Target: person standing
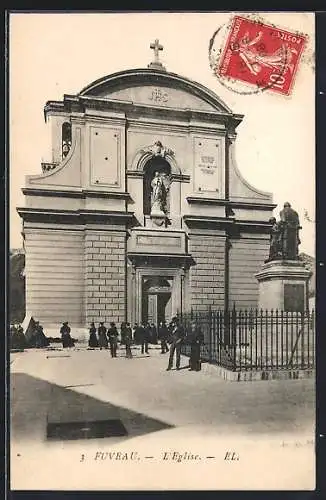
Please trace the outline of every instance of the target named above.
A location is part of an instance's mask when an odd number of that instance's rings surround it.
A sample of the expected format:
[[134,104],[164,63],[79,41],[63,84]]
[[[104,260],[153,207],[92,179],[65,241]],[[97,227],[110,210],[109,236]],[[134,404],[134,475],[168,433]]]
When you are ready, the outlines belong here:
[[147,327],[146,327],[144,323],[141,323],[140,327],[139,325],[138,333],[141,345],[141,353],[144,354],[144,352],[149,355],[148,351],[149,333],[149,331]]
[[178,318],[174,317],[172,320],[172,342],[170,348],[170,353],[168,366],[167,371],[171,370],[173,365],[174,352],[176,352],[176,369],[178,370],[180,369],[181,349],[181,345],[185,335],[184,330]]
[[167,342],[169,334],[169,331],[165,321],[164,322],[160,322],[158,331],[158,335],[161,342],[161,353],[164,354],[168,352],[169,350],[169,346],[168,348]]
[[122,321],[120,329],[121,339],[121,345],[125,345],[126,328],[126,324],[127,323],[123,322]]
[[139,340],[138,337],[138,325],[139,324],[135,323],[132,329],[132,341],[136,344],[137,344]]
[[148,321],[145,326],[144,324],[145,330],[145,336],[147,340],[147,343],[152,343],[152,330],[151,325]]
[[157,329],[154,323],[152,323],[150,324],[151,338],[151,343],[153,344],[157,344],[158,342],[158,334]]
[[196,322],[193,321],[190,326],[190,330],[189,335],[191,348],[189,368],[192,371],[201,371],[200,349],[204,339],[201,330],[197,326]]
[[[48,347],[50,343],[48,339],[46,337],[44,333],[43,326],[39,324],[39,322],[38,321],[36,336],[36,347],[39,348]],[[70,336],[70,345],[67,347],[73,347],[74,345],[74,343]]]
[[91,348],[95,348],[99,347],[98,339],[96,333],[96,328],[94,322],[92,322],[90,326],[89,333],[90,333],[89,340],[89,347]]
[[104,324],[104,322],[100,322],[98,330],[98,341],[100,349],[101,351],[103,347],[105,349],[109,348],[108,347],[107,330],[107,329]]
[[118,334],[118,331],[116,327],[114,322],[112,322],[110,323],[110,327],[108,330],[108,336],[110,347],[111,357],[113,358],[117,357]]
[[126,357],[130,359],[132,358],[131,346],[132,342],[132,331],[130,325],[130,323],[126,323],[125,332],[125,341],[126,353]]
[[68,322],[64,322],[62,327],[61,327],[60,331],[62,342],[63,348],[72,347],[74,344],[70,334],[71,330],[69,326]]

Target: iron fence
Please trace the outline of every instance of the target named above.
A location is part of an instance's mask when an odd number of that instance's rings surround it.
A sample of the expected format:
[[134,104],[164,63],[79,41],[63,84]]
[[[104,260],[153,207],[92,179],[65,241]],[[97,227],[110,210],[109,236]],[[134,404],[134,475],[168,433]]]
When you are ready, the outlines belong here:
[[[211,310],[205,311],[192,311],[181,318],[187,332],[189,332],[190,323],[194,322],[204,335],[204,342],[201,346],[201,360],[216,364],[234,371],[249,370],[306,369],[315,368],[315,311],[295,312],[287,312],[276,310],[234,310],[228,311]],[[186,339],[182,346],[182,354],[190,355],[191,345]]]

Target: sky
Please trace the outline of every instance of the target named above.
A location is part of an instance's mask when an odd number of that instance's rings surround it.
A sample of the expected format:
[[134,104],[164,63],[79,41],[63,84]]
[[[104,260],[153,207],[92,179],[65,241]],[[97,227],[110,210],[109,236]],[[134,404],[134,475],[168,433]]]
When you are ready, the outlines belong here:
[[[284,96],[269,92],[251,95],[241,95],[223,86],[214,75],[210,67],[208,53],[209,42],[215,31],[229,21],[233,13],[90,13],[84,14],[70,13],[11,13],[9,28],[9,84],[10,158],[9,171],[10,193],[10,248],[22,248],[22,224],[15,207],[25,205],[22,189],[26,175],[41,173],[41,162],[50,160],[49,130],[44,120],[43,108],[47,100],[62,100],[65,94],[76,94],[89,83],[111,73],[132,68],[145,68],[154,57],[150,45],[157,37],[164,48],[159,56],[166,69],[201,83],[217,94],[235,113],[244,114],[244,120],[237,129],[236,154],[238,167],[247,181],[259,189],[272,192],[274,203],[278,205],[274,213],[277,217],[285,201],[289,201],[299,215],[302,228],[300,251],[315,256],[315,136],[314,16],[310,13],[261,13],[260,17],[267,22],[292,32],[300,31],[308,35],[308,43],[300,63],[291,96]],[[312,222],[303,218],[306,210]]]

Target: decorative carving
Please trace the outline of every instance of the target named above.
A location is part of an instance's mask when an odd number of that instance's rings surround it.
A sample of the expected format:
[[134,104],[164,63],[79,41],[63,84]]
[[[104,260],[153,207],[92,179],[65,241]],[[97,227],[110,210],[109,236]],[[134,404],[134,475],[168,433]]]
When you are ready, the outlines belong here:
[[163,102],[163,103],[168,101],[168,94],[160,89],[158,88],[157,88],[153,90],[150,97],[149,96],[149,100],[151,100],[156,103],[158,102],[159,103]]
[[152,145],[142,149],[141,152],[144,153],[150,153],[154,156],[156,157],[160,156],[164,158],[168,155],[172,156],[174,155],[174,151],[166,147],[164,147],[160,141],[157,141]]
[[286,202],[280,213],[280,221],[277,222],[275,218],[271,218],[269,222],[272,224],[270,235],[270,250],[269,257],[265,262],[284,259],[287,260],[298,260],[298,255],[299,253],[298,248],[300,244],[299,231],[301,228],[298,213],[292,209],[290,203]]
[[71,123],[69,122],[64,122],[62,125],[62,160],[67,156],[71,148],[72,140],[72,130]]
[[64,140],[62,143],[62,158],[64,159],[68,154],[71,148],[71,141],[69,140]]
[[46,173],[51,171],[58,167],[58,163],[43,162],[41,163],[42,173]]

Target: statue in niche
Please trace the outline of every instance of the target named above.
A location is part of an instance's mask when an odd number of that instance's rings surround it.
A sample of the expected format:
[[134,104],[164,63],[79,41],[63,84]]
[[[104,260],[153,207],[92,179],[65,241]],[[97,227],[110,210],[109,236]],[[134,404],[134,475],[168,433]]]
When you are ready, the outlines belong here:
[[166,215],[168,210],[167,203],[167,199],[169,191],[170,185],[170,180],[168,175],[164,172],[156,171],[153,179],[151,183],[152,192],[151,195],[151,215]]
[[265,262],[276,260],[298,260],[298,248],[300,243],[299,234],[299,229],[301,229],[298,213],[292,209],[290,203],[286,202],[280,213],[280,221],[277,222],[275,218],[271,218],[269,222],[272,224],[270,235],[270,248],[269,257]]

